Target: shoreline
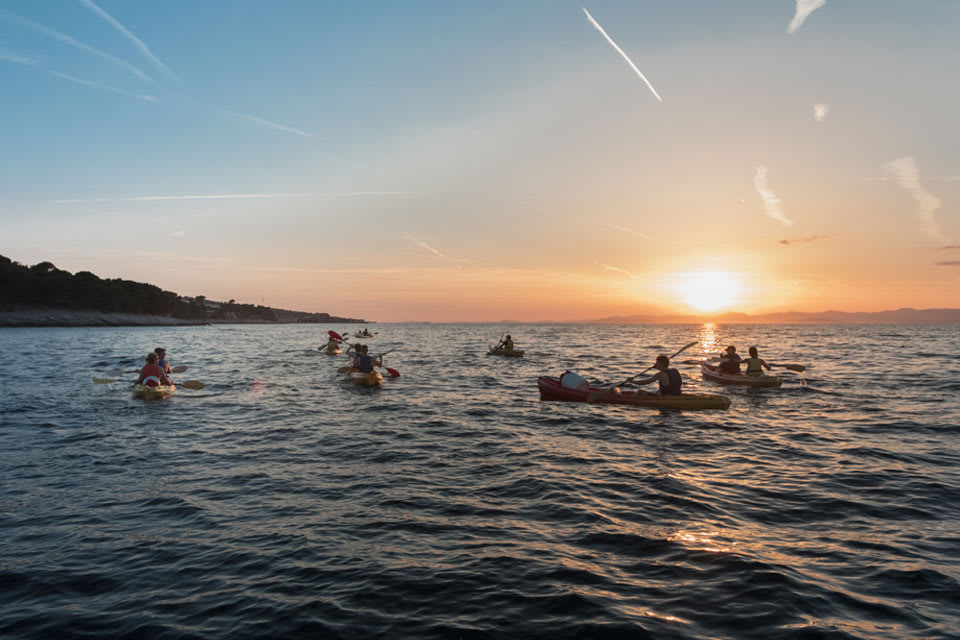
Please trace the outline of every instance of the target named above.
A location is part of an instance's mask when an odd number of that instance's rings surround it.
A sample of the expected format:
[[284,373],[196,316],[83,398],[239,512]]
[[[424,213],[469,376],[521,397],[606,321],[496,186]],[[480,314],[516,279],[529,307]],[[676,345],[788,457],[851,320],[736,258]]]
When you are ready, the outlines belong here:
[[300,324],[376,324],[372,322],[364,322],[353,319],[331,318],[322,323],[318,322],[287,322],[283,321],[194,319],[188,319],[142,314],[103,312],[87,310],[41,309],[23,309],[15,311],[0,311],[0,328],[82,327],[146,327],[153,326],[160,327],[216,325],[227,324],[252,324],[275,325]]

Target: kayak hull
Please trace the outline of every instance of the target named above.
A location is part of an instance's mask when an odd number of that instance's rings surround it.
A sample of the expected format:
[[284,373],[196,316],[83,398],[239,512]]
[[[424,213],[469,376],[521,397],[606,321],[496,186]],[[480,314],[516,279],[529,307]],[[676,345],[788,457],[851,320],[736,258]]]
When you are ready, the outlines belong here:
[[[722,395],[688,394],[677,396],[665,396],[629,391],[627,392],[612,392],[594,401],[599,404],[617,404],[649,408],[666,409],[714,410],[729,409],[731,399]],[[573,389],[563,387],[557,378],[540,376],[538,382],[541,400],[558,401],[586,402],[590,394],[601,390],[603,388]]]
[[782,378],[778,376],[763,375],[757,376],[749,376],[742,374],[733,374],[722,372],[718,367],[702,362],[701,363],[701,370],[704,379],[723,384],[746,386],[762,388],[771,387],[778,387],[782,385]]
[[162,399],[169,397],[175,393],[176,385],[147,386],[141,385],[135,385],[133,389],[133,394],[135,398],[147,400]]
[[318,349],[324,352],[329,355],[338,355],[342,353],[342,349],[338,347],[334,349],[323,347],[318,347]]
[[488,353],[488,355],[496,355],[506,357],[523,357],[525,352],[524,350],[513,350],[495,349],[491,348]]
[[382,386],[383,377],[377,370],[369,373],[364,373],[352,368],[345,374],[348,380],[360,386],[377,387]]

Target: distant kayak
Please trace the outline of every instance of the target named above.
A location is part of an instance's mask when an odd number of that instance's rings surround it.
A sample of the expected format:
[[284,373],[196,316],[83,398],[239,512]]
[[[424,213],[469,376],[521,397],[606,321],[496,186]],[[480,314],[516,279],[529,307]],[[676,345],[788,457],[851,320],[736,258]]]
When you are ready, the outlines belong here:
[[177,390],[175,385],[148,386],[142,385],[135,385],[133,388],[133,394],[135,398],[147,400],[160,399],[170,397]]
[[373,371],[369,373],[364,373],[354,369],[350,369],[345,375],[349,380],[361,386],[382,386],[383,376],[377,371]]
[[491,347],[489,351],[488,350],[488,355],[497,355],[507,357],[523,357],[525,350],[506,350],[500,347],[499,349]]
[[[611,392],[594,401],[600,404],[617,404],[651,408],[705,410],[730,408],[731,399],[722,395],[688,394],[677,396],[650,394],[633,391]],[[538,384],[541,400],[558,401],[586,402],[591,393],[601,391],[602,388],[573,389],[562,386],[558,377],[538,377]]]
[[779,376],[762,375],[758,376],[749,376],[741,373],[735,374],[723,372],[716,366],[701,362],[701,369],[704,378],[718,383],[756,387],[778,387],[782,385],[782,378]]
[[355,334],[355,337],[361,339],[367,338],[371,338],[375,336],[377,332],[373,332],[375,333],[367,334],[361,334],[359,333]]

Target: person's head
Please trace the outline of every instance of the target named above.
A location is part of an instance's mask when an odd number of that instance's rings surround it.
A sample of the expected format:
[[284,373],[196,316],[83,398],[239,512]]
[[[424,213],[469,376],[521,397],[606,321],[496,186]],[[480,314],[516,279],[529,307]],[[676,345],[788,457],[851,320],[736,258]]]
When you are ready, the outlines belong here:
[[656,359],[654,367],[661,370],[665,370],[669,368],[670,360],[668,356],[664,355],[659,355]]
[[757,358],[758,356],[758,350],[756,346],[751,346],[749,349],[749,354],[751,358]]
[[736,350],[735,346],[731,346],[733,345],[729,346],[726,348],[727,353],[732,354],[736,352]]
[[509,335],[506,335],[506,340],[512,340],[512,339],[511,335],[507,334]]
[[365,355],[369,354],[368,353],[368,345],[363,345],[361,346],[362,350],[362,353]]
[[146,362],[149,364],[156,364],[158,357],[156,353],[149,353],[146,358]]
[[166,350],[164,348],[158,347],[154,349],[154,353],[157,355],[158,359],[162,359],[165,355],[166,354]]

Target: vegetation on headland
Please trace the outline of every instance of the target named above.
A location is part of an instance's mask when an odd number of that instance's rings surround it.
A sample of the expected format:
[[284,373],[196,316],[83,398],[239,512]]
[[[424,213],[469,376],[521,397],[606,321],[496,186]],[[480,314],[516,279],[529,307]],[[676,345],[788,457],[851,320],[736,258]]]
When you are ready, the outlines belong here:
[[87,270],[75,274],[56,268],[51,262],[42,262],[32,266],[23,265],[0,255],[0,312],[18,311],[27,308],[60,309],[74,311],[95,311],[103,313],[148,315],[172,318],[195,322],[363,322],[364,320],[336,317],[328,314],[293,311],[237,302],[233,300],[226,302],[209,301],[204,296],[186,297],[150,284],[121,279],[102,279]]

